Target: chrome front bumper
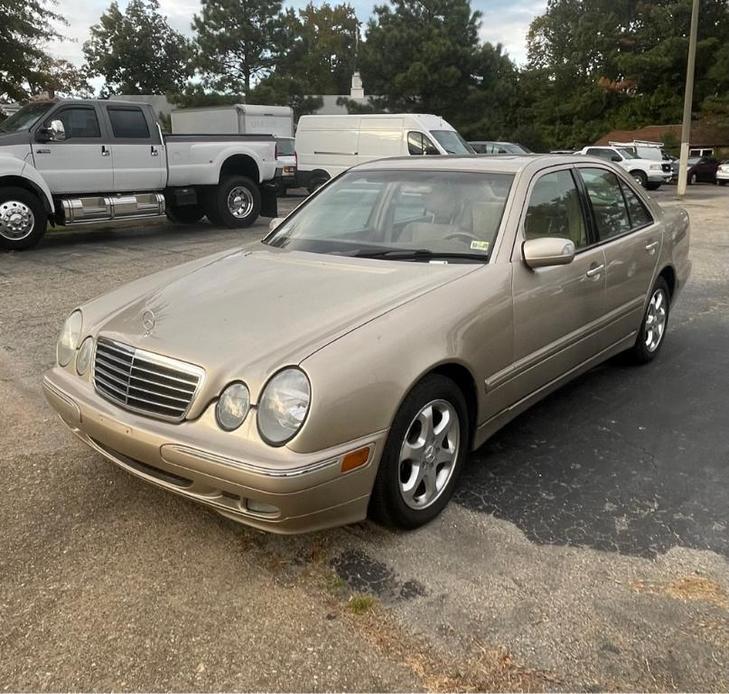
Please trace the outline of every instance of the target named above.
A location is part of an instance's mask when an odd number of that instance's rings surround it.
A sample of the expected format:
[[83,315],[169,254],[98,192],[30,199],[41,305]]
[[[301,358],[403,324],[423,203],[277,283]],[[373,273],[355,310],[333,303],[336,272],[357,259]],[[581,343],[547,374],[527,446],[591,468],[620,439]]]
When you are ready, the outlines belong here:
[[[56,366],[43,377],[43,389],[48,402],[77,436],[104,457],[135,476],[172,492],[206,505],[237,521],[263,530],[284,534],[301,533],[360,521],[366,517],[368,502],[386,435],[385,431],[313,454],[298,454],[286,448],[256,450],[244,441],[218,429],[210,406],[197,420],[177,424],[153,419],[124,410],[98,396],[89,383]],[[348,472],[341,472],[341,461],[344,454],[369,446],[369,456],[365,464]]]

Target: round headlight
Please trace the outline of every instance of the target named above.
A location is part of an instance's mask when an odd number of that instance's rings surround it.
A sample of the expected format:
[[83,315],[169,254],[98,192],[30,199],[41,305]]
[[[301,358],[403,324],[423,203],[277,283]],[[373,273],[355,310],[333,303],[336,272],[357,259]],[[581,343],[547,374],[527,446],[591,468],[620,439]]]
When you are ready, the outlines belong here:
[[83,319],[81,312],[77,309],[68,318],[64,324],[57,345],[57,358],[59,365],[64,366],[69,364],[78,345],[81,336]]
[[246,417],[250,408],[250,398],[249,391],[245,384],[237,382],[231,384],[225,388],[218,401],[216,407],[216,418],[219,426],[226,431],[231,431],[237,428],[242,424]]
[[90,364],[93,351],[93,338],[87,337],[82,344],[78,352],[76,359],[76,371],[81,376],[85,374]]
[[282,445],[292,438],[297,432],[305,420],[310,404],[310,384],[305,374],[299,368],[288,368],[278,373],[270,379],[263,391],[258,404],[257,417],[259,433],[266,442],[272,445]]

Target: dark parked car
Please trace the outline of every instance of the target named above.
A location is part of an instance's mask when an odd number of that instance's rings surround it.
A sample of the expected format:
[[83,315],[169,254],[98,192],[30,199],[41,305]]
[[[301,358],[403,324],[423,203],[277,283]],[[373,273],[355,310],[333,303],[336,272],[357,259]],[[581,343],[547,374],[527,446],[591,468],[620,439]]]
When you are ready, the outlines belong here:
[[517,143],[489,141],[470,141],[468,144],[472,147],[477,154],[491,155],[504,154],[509,154],[520,155],[533,153],[529,149]]
[[716,183],[717,177],[717,170],[720,164],[718,160],[712,157],[702,156],[704,157],[690,157],[688,160],[687,183],[692,184],[703,182],[710,183]]

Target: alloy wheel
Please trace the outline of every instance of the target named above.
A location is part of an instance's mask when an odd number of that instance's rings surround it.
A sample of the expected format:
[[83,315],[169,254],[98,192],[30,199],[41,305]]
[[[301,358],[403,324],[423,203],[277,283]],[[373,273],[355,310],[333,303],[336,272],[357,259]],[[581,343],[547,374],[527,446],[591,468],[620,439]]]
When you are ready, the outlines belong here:
[[409,426],[401,446],[398,465],[400,493],[406,505],[413,509],[420,510],[429,507],[439,498],[448,485],[455,469],[460,448],[460,422],[455,407],[446,400],[434,400],[422,407]]
[[658,288],[654,292],[651,298],[647,311],[645,325],[645,343],[646,347],[649,352],[655,352],[658,348],[664,336],[667,319],[667,307],[668,303],[666,294],[662,288]]

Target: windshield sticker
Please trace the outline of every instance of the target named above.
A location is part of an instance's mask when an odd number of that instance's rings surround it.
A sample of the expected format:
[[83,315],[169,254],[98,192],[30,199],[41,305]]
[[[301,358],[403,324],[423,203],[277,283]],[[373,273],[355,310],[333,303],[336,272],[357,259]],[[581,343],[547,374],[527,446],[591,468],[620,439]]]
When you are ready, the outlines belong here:
[[472,240],[470,246],[470,250],[476,250],[480,251],[487,252],[489,248],[490,242],[484,241]]

